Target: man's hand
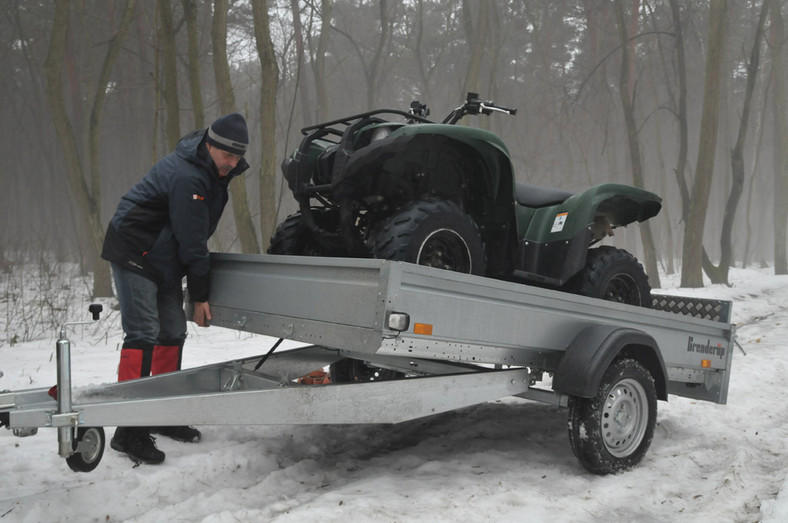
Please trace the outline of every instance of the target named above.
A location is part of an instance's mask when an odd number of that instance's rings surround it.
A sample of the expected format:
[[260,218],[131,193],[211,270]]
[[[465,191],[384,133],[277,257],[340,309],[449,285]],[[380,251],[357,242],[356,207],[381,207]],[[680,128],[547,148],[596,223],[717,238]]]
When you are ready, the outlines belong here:
[[209,304],[206,300],[206,302],[194,302],[194,313],[193,320],[198,326],[205,327],[209,326],[209,323],[212,318]]

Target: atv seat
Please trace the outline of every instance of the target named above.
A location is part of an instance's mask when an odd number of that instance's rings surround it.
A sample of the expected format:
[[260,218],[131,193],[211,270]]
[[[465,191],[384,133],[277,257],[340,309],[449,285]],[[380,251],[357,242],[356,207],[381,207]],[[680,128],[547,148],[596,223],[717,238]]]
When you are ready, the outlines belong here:
[[560,189],[544,187],[517,181],[515,183],[515,199],[518,204],[534,208],[544,207],[554,205],[561,203],[571,196],[573,196],[573,193]]

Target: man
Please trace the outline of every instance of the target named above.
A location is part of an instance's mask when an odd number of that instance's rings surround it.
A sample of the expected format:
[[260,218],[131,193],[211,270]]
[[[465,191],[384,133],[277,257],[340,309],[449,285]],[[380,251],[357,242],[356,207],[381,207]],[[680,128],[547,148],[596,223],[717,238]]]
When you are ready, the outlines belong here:
[[[155,164],[146,176],[123,197],[108,227],[101,256],[110,262],[121,311],[124,338],[118,372],[118,382],[180,369],[183,345],[186,337],[186,321],[183,305],[182,278],[186,277],[189,296],[194,303],[194,322],[203,327],[211,320],[208,292],[209,286],[209,254],[207,242],[215,230],[228,199],[227,188],[230,180],[248,169],[244,156],[248,143],[248,132],[245,120],[240,114],[234,113],[219,118],[207,129],[195,131],[182,138],[174,151]],[[153,464],[162,462],[166,455],[157,448],[151,431],[180,441],[195,442],[201,438],[200,432],[191,426],[175,427],[119,427],[111,441],[111,448],[125,453],[134,461]]]

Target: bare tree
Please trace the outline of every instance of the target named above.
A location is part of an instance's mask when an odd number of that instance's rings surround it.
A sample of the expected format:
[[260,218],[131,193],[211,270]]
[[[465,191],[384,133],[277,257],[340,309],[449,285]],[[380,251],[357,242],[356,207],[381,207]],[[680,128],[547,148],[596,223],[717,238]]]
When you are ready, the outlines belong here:
[[[227,36],[227,22],[228,0],[216,0],[214,6],[214,16],[212,25],[213,61],[220,107],[222,113],[226,114],[236,111],[235,98],[232,87],[226,46]],[[247,196],[246,183],[244,177],[238,177],[229,184],[236,227],[243,252],[254,253],[259,253],[260,249],[255,230],[251,217]]]
[[[57,133],[68,173],[69,185],[78,204],[78,211],[88,233],[94,257],[97,261],[103,245],[104,231],[101,215],[101,187],[100,176],[101,170],[98,165],[98,130],[109,80],[109,73],[116,59],[134,12],[135,0],[128,0],[120,26],[109,45],[98,79],[91,113],[89,135],[89,158],[90,186],[86,183],[84,170],[78,154],[79,148],[77,139],[72,130],[62,95],[62,69],[66,50],[70,2],[62,0],[56,3],[54,20],[48,55],[44,67],[46,79],[46,91],[52,116],[53,125]],[[98,296],[112,296],[112,290],[108,263],[95,263],[93,295]]]
[[[634,46],[637,27],[637,21],[639,1],[634,2],[630,15],[634,21],[627,25],[622,0],[616,0],[616,17],[619,37],[621,44],[622,57],[619,81],[619,93],[622,104],[628,139],[633,182],[636,187],[644,188],[643,167],[637,125],[635,119],[634,100],[635,92],[632,80],[635,53]],[[649,222],[640,223],[641,234],[645,255],[646,271],[649,277],[652,287],[658,288],[661,286],[656,261],[656,255],[651,228]]]
[[331,26],[331,0],[321,0],[320,16],[321,18],[321,28],[318,40],[317,51],[314,58],[314,73],[317,102],[317,121],[322,122],[328,120],[329,110],[329,97],[326,73],[326,57]]
[[479,92],[481,69],[487,39],[489,30],[490,18],[490,9],[489,0],[479,0],[476,18],[476,24],[473,23],[473,17],[471,8],[472,4],[469,0],[463,0],[463,17],[466,34],[469,43],[470,51],[470,56],[465,78],[464,87],[463,92]]
[[200,75],[199,56],[198,27],[197,22],[198,14],[198,10],[194,0],[181,0],[187,29],[188,45],[188,75],[190,91],[194,116],[194,128],[199,129],[205,127],[205,123],[204,106],[202,98],[202,91]]
[[698,157],[695,176],[691,194],[691,203],[685,228],[683,248],[681,285],[685,287],[703,287],[702,264],[703,235],[709,199],[709,194],[714,168],[718,129],[722,59],[724,46],[727,9],[727,0],[718,0],[710,3],[709,35],[706,59],[703,110],[700,132]]
[[724,214],[720,242],[721,255],[719,265],[714,266],[704,248],[703,253],[703,268],[712,283],[723,283],[728,284],[729,269],[733,263],[732,246],[732,233],[738,204],[742,194],[745,176],[744,167],[744,146],[747,134],[751,111],[751,107],[760,61],[760,51],[770,0],[763,0],[755,37],[747,68],[747,80],[737,140],[731,152],[732,186]]
[[172,7],[171,0],[158,0],[157,7],[160,21],[159,32],[159,40],[162,46],[162,71],[164,82],[164,94],[166,117],[165,131],[167,146],[170,151],[174,149],[181,137],[180,118],[180,107],[178,91],[175,32],[172,17]]
[[787,108],[788,95],[785,84],[784,54],[785,36],[783,16],[779,4],[771,11],[772,33],[771,43],[773,68],[772,75],[772,97],[774,105],[775,143],[774,152],[774,244],[775,274],[788,274],[788,261],[786,247],[786,234],[788,227],[788,154],[788,121]]
[[687,101],[687,77],[684,36],[682,27],[683,23],[680,15],[679,0],[670,0],[675,40],[676,66],[678,78],[677,94],[678,98],[677,121],[679,128],[679,148],[675,170],[675,174],[680,192],[682,208],[682,220],[686,223],[689,214],[690,200],[689,188],[686,178],[689,139]]
[[301,14],[298,0],[291,0],[290,5],[293,22],[293,37],[296,48],[296,59],[297,89],[300,96],[303,118],[306,120],[312,116],[311,105],[309,94],[308,83],[303,81],[304,77],[305,61],[305,55],[303,29],[301,19]]
[[252,4],[256,45],[260,62],[262,78],[260,91],[261,151],[260,182],[259,197],[261,210],[260,227],[262,237],[263,249],[267,248],[271,235],[275,229],[278,212],[277,206],[276,183],[277,164],[276,151],[276,98],[278,74],[278,68],[270,31],[270,22],[267,9],[267,4],[265,0],[253,0]]
[[389,5],[388,0],[379,0],[379,12],[380,34],[371,60],[367,72],[367,108],[371,109],[376,105],[379,84],[382,82],[383,76],[382,72],[385,56],[384,52],[390,40],[392,31],[392,25],[393,21],[389,15]]

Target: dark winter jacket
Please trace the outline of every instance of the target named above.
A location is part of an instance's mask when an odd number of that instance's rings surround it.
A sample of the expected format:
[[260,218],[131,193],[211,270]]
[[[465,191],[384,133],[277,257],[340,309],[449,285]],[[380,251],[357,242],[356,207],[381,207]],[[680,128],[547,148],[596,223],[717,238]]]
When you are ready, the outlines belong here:
[[204,143],[205,130],[193,132],[181,139],[174,151],[156,163],[145,177],[130,189],[122,199],[108,227],[101,257],[126,269],[140,274],[167,288],[180,285],[185,275],[191,301],[208,301],[209,275],[209,253],[207,242],[215,230],[228,199],[227,187],[230,180],[247,169],[248,165],[243,158],[228,176],[221,179]]

